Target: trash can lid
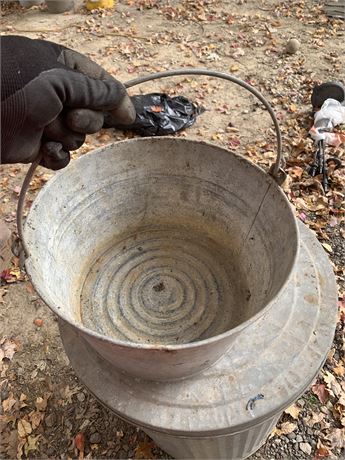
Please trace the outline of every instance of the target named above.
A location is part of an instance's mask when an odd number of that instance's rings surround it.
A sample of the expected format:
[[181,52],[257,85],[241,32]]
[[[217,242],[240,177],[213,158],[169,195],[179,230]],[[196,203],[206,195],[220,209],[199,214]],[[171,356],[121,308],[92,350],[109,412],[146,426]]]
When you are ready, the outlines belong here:
[[120,373],[101,357],[66,323],[60,323],[61,336],[72,366],[81,380],[98,399],[121,417],[141,427],[163,432],[178,436],[214,436],[244,430],[280,413],[303,393],[315,377],[323,364],[333,339],[337,315],[337,288],[331,265],[325,252],[311,231],[299,222],[301,238],[300,250],[295,272],[276,304],[265,317],[242,332],[232,348],[213,366],[197,376],[174,382],[157,382],[140,380]]

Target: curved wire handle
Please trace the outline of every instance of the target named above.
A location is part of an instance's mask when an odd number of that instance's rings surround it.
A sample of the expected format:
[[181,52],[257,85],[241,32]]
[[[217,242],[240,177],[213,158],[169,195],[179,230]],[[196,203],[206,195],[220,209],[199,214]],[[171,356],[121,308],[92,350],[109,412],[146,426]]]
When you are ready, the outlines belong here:
[[[271,106],[265,98],[252,86],[240,79],[228,74],[216,71],[212,71],[205,69],[179,69],[175,70],[160,72],[137,78],[126,82],[124,87],[129,88],[147,82],[162,78],[186,75],[198,75],[214,77],[226,80],[236,84],[246,89],[259,99],[265,107],[269,113],[273,122],[275,128],[277,141],[277,153],[276,160],[270,169],[269,173],[279,185],[284,181],[286,176],[282,168],[283,159],[282,150],[282,137],[278,121]],[[26,193],[28,189],[30,182],[37,167],[41,160],[41,155],[39,155],[31,165],[25,177],[19,196],[17,208],[17,228],[20,241],[25,257],[29,257],[29,252],[23,237],[23,211]]]
[[253,87],[244,81],[238,78],[226,73],[204,69],[177,69],[173,70],[160,72],[146,76],[136,78],[125,83],[126,89],[143,83],[162,78],[165,78],[173,76],[190,75],[200,75],[214,77],[229,81],[238,85],[244,88],[250,92],[261,101],[269,113],[273,122],[276,131],[277,147],[277,154],[275,163],[272,166],[269,172],[279,185],[286,179],[284,171],[282,169],[283,164],[282,143],[282,137],[278,121],[272,108],[269,103],[260,92],[259,92]]
[[32,178],[36,169],[39,164],[43,155],[39,154],[30,166],[26,175],[23,182],[20,192],[17,207],[16,220],[19,239],[19,243],[21,244],[25,257],[28,257],[29,253],[25,242],[23,236],[23,210],[25,201],[25,197]]

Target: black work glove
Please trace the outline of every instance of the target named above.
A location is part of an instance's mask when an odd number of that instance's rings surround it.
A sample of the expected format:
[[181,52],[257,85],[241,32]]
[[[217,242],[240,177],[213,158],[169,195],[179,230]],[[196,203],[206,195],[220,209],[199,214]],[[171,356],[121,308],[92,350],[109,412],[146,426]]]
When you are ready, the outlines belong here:
[[131,124],[135,119],[136,113],[124,86],[112,77],[101,67],[83,55],[58,44],[42,40],[33,40],[26,37],[14,36],[2,36],[0,40],[1,58],[1,163],[28,163],[33,161],[40,151],[42,158],[41,165],[54,170],[65,167],[70,161],[70,151],[79,148],[85,140],[85,134],[97,132],[103,126],[104,112],[109,112],[123,124]]

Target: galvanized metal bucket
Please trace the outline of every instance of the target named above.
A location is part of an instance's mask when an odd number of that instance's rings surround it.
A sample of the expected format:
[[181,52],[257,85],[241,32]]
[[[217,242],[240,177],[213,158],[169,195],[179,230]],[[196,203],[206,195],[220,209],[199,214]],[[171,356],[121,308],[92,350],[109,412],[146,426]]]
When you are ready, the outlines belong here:
[[[68,323],[101,355],[116,368],[136,377],[157,380],[174,380],[198,373],[214,364],[231,346],[240,332],[263,316],[277,303],[294,267],[299,245],[298,231],[292,208],[274,177],[237,155],[222,148],[203,142],[165,137],[134,139],[116,143],[82,157],[54,176],[41,191],[33,203],[26,221],[23,237],[28,255],[25,265],[33,284],[44,301],[63,321]],[[274,169],[279,172],[279,160]]]

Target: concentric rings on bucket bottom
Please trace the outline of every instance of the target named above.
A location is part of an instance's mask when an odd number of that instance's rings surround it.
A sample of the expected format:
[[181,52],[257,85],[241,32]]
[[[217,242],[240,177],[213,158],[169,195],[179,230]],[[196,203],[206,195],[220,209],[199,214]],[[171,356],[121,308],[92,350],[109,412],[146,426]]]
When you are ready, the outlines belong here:
[[99,257],[92,267],[85,280],[81,298],[81,317],[85,326],[102,334],[121,340],[152,344],[171,344],[186,343],[216,335],[223,332],[237,324],[239,307],[244,300],[244,287],[238,274],[234,275],[233,264],[216,243],[192,232],[157,228],[143,231],[123,238]]

